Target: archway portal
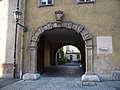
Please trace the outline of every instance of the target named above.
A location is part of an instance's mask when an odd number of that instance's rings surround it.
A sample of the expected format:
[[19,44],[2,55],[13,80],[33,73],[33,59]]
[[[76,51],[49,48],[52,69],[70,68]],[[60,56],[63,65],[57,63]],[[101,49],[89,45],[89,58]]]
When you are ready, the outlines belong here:
[[66,66],[75,66],[84,67],[85,63],[85,61],[83,55],[83,53],[82,55],[80,49],[75,46],[71,45],[65,45],[61,47],[60,47],[57,51],[55,55],[56,55],[55,60],[55,65],[58,66],[60,65],[61,67],[61,65]]
[[47,67],[51,66],[55,66],[56,64],[55,57],[56,59],[56,53],[59,48],[65,45],[72,45],[78,48],[81,52],[81,56],[83,60],[83,64],[85,65],[85,73],[88,73],[93,71],[92,67],[93,62],[92,53],[92,37],[90,33],[86,30],[85,31],[84,27],[79,24],[75,24],[71,22],[63,22],[59,23],[55,22],[50,22],[43,26],[39,27],[33,36],[32,35],[30,46],[30,72],[34,73],[38,72],[41,73],[45,71],[43,70]]
[[[81,52],[82,61],[82,65],[84,65],[84,68],[78,70],[81,70],[81,73],[84,74],[83,71],[83,69],[86,70],[85,69],[85,43],[82,38],[82,36],[75,31],[71,29],[61,28],[57,28],[50,30],[46,31],[39,37],[39,41],[37,47],[38,45],[37,54],[37,72],[41,73],[41,75],[44,71],[46,72],[48,72],[44,69],[51,66],[55,66],[57,65],[56,60],[56,51],[58,51],[58,50],[61,46],[68,45],[73,45],[77,47]],[[54,71],[55,73],[55,69],[54,67]],[[58,67],[55,68],[58,69]],[[81,67],[76,67],[79,68]],[[68,68],[71,69],[73,68]],[[77,69],[76,71],[78,71]],[[80,73],[80,71],[78,72]],[[53,70],[53,67],[52,68]]]

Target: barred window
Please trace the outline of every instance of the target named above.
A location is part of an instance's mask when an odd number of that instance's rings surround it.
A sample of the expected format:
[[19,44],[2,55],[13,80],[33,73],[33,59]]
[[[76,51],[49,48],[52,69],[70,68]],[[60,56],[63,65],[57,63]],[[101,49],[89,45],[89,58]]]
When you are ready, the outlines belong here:
[[39,6],[42,6],[53,5],[54,1],[55,0],[39,0]]

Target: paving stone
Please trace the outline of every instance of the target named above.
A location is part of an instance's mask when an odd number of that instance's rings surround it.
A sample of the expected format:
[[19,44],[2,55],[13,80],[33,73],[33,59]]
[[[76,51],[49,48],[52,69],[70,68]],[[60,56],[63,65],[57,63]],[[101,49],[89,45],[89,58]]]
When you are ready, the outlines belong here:
[[109,87],[104,86],[102,83],[97,83],[97,85],[93,86],[81,86],[81,82],[80,80],[82,79],[78,78],[71,78],[57,77],[58,78],[54,77],[42,77],[38,80],[26,80],[28,81],[22,80],[20,81],[7,86],[1,89],[2,90],[115,90],[115,88]]

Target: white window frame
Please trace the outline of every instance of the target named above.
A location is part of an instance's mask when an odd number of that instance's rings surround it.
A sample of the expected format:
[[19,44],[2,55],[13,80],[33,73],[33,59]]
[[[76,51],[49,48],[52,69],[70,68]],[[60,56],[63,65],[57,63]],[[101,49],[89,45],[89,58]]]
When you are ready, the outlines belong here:
[[77,0],[77,4],[86,3],[95,3],[96,0],[92,0],[88,1],[89,0],[80,1],[82,0]]
[[52,0],[52,4],[48,4],[48,0],[44,0],[46,1],[46,4],[42,4],[41,0],[38,0],[39,6],[50,6],[54,5],[54,0]]

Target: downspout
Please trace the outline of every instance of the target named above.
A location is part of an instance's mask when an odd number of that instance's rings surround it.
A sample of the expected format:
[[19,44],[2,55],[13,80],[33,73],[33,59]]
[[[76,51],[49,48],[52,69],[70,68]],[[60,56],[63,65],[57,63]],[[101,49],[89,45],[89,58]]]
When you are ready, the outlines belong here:
[[[21,54],[20,67],[20,78],[21,80],[24,73],[24,33],[22,29],[21,34]],[[26,0],[22,0],[20,3],[20,4],[22,11],[22,22],[21,20],[22,25],[25,25],[25,19],[26,5]]]

